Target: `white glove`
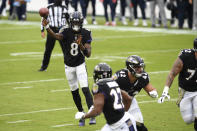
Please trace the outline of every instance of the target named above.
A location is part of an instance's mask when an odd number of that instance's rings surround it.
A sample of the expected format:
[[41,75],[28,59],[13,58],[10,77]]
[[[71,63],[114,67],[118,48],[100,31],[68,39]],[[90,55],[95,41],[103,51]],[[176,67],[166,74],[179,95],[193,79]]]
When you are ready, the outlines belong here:
[[161,97],[158,99],[158,103],[163,103],[164,102],[166,97],[167,97],[169,101],[170,99],[170,97],[168,93],[169,89],[169,87],[167,86],[165,86]]
[[149,92],[149,95],[154,98],[157,98],[158,96],[158,94],[156,90],[153,90]]
[[75,115],[75,119],[80,119],[86,114],[83,112],[77,112]]
[[93,104],[88,111],[88,113],[92,111],[94,107]]

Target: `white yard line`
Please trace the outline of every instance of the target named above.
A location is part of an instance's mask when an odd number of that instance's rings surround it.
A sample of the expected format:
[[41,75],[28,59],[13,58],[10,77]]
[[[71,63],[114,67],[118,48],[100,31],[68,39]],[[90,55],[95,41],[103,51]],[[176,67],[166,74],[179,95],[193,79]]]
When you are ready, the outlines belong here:
[[61,92],[72,91],[69,89],[64,89],[60,90],[51,90],[50,92],[54,93],[57,92]]
[[[133,31],[141,32],[158,33],[175,34],[193,35],[196,35],[196,31],[188,30],[171,29],[156,28],[144,27],[133,27],[125,26],[127,27],[119,26],[114,27],[108,26],[98,25],[94,26],[96,25],[84,25],[85,28],[99,30],[112,30],[117,32],[122,31],[130,31],[134,32]],[[1,24],[8,24],[17,25],[21,25],[22,28],[24,28],[24,25],[30,25],[38,27],[40,27],[40,22],[27,22],[29,21],[21,22],[5,20],[1,20],[0,23]]]
[[69,107],[65,108],[61,108],[53,109],[42,110],[34,111],[26,112],[16,113],[4,114],[0,114],[0,117],[5,116],[13,116],[20,115],[31,114],[45,112],[57,111],[64,110],[71,110],[75,108],[76,107]]
[[30,87],[16,87],[12,88],[16,90],[17,89],[23,89],[32,88],[32,86]]
[[21,44],[28,43],[26,44],[30,43],[34,43],[43,42],[46,40],[42,39],[44,40],[29,40],[15,41],[1,41],[0,44],[1,45],[7,44],[5,45],[10,44]]
[[[0,85],[6,85],[19,84],[26,84],[33,83],[46,82],[60,81],[64,80],[65,82],[65,79],[63,78],[56,78],[58,79],[54,79],[42,80],[28,81],[18,82],[12,82],[4,83],[0,83]],[[170,71],[157,71],[153,72],[148,72],[148,74],[158,74],[167,73]],[[90,79],[92,79],[92,77],[87,77]]]
[[[127,52],[115,53],[114,56],[110,56],[106,54],[98,56],[97,54],[97,56],[93,56],[87,59],[88,60],[100,60],[105,61],[103,60],[110,61],[111,61],[119,59],[126,59],[126,57],[121,57],[121,55],[126,55],[130,54],[129,55],[135,54],[152,53],[159,53],[176,52],[180,50],[177,49],[169,49],[165,50],[155,50],[143,51],[131,52]],[[40,60],[42,57],[40,53],[41,52],[23,52],[19,53],[10,53],[11,56],[18,56],[18,55],[22,56],[22,55],[26,57],[30,57],[31,58],[26,58],[10,59],[1,59],[0,62],[10,62],[19,61],[23,61],[30,60],[28,61],[36,60]],[[57,53],[52,55],[53,58],[58,58],[63,56],[63,54],[61,53],[59,54]],[[37,58],[32,58],[32,57],[36,57]],[[37,56],[40,55],[39,57]]]
[[61,124],[63,125],[58,125],[50,126],[55,128],[58,127],[62,127],[69,126],[73,126],[75,124]]
[[[156,102],[157,104],[158,99],[154,100],[148,101],[142,101],[138,102],[139,104],[150,103],[155,103]],[[172,102],[177,101],[177,98],[173,98],[169,100],[166,98],[165,101],[169,101]],[[159,104],[159,103],[158,102],[158,104]]]
[[[76,107],[70,107],[66,108],[59,108],[55,109],[41,110],[36,111],[24,112],[18,113],[4,114],[0,114],[0,117],[5,116],[14,116],[18,115],[31,114],[45,112],[57,111],[62,110],[71,110],[75,108]],[[137,102],[140,104],[151,103],[157,103],[157,100],[152,100],[150,101],[141,101]],[[167,100],[165,101],[172,102],[173,102],[177,100],[178,99],[173,99],[173,98],[169,100]]]
[[30,81],[16,82],[12,82],[4,83],[0,83],[0,85],[6,85],[19,84],[24,84],[33,83],[44,82],[48,82],[57,81],[66,80],[63,78],[58,78],[60,79],[55,79],[41,80]]
[[30,121],[32,120],[17,120],[19,121],[14,121],[6,122],[11,124],[16,123],[21,123]]

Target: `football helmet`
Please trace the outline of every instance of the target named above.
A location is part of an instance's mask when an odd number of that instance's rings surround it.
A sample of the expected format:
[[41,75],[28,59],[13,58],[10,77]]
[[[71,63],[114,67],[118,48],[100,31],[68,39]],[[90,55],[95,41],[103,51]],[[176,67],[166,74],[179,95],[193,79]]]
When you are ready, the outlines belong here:
[[112,70],[110,66],[108,64],[104,63],[99,63],[99,64],[95,66],[93,74],[93,77],[95,84],[99,79],[108,78],[112,77]]
[[74,32],[80,32],[81,28],[82,30],[83,22],[83,17],[81,13],[77,11],[76,11],[72,13],[71,12],[70,19],[70,26]]
[[193,48],[196,53],[197,51],[197,37],[194,41],[194,47]]
[[126,60],[126,66],[129,71],[136,77],[138,78],[142,76],[143,72],[144,72],[145,64],[142,58],[136,55],[133,55],[129,56]]

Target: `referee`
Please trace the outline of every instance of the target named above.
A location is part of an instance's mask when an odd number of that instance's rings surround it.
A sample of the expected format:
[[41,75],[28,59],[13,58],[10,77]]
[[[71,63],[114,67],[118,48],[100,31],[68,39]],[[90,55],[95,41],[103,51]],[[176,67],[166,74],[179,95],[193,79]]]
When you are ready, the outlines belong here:
[[[60,28],[65,25],[68,24],[68,20],[69,16],[68,12],[67,7],[62,5],[62,0],[54,0],[54,3],[49,4],[47,8],[49,9],[49,14],[47,20],[49,21],[49,25],[52,30],[56,33],[58,33]],[[52,51],[54,47],[56,40],[56,39],[51,36],[48,34],[47,33],[47,37],[45,45],[45,50],[41,67],[38,71],[46,71],[47,67],[48,67]],[[41,34],[42,38],[45,38],[44,28],[41,23]],[[63,53],[64,47],[64,46],[60,40],[59,42]]]

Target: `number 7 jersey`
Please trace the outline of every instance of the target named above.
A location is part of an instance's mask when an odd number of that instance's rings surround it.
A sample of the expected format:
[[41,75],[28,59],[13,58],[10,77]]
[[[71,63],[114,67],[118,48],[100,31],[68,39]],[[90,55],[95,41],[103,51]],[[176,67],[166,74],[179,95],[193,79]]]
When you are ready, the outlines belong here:
[[184,49],[183,51],[182,49],[179,55],[180,60],[181,59],[183,63],[183,67],[182,70],[179,75],[179,87],[183,88],[184,90],[192,92],[197,91],[197,72],[196,74],[197,70],[197,61],[195,57],[195,52],[191,49]]
[[100,79],[93,88],[93,90],[92,90],[94,95],[98,93],[102,93],[103,94],[105,98],[104,103],[103,112],[108,124],[110,125],[115,123],[121,119],[124,115],[125,111],[124,110],[124,104],[123,106],[121,91],[117,83],[111,78],[108,78],[104,79]]
[[85,30],[87,29],[82,28],[80,33],[79,34],[75,34],[71,28],[65,28],[61,33],[63,36],[63,40],[62,40],[64,48],[64,63],[69,66],[74,67],[75,67],[81,64],[85,61],[85,56],[84,56],[82,51],[80,49],[77,43],[76,42],[76,41],[78,37],[78,35],[82,35],[82,43],[84,46],[87,42],[87,44],[91,44],[92,39],[91,35],[91,31]]

